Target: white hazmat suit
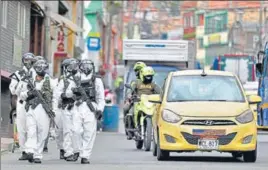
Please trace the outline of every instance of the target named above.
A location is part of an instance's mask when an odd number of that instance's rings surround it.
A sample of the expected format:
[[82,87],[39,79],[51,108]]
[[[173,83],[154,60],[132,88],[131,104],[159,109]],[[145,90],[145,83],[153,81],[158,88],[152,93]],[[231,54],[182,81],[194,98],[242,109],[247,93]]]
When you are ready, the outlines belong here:
[[[86,102],[81,103],[78,107],[77,115],[76,113],[73,118],[75,135],[75,140],[78,144],[80,152],[80,157],[89,160],[91,156],[93,147],[95,141],[97,128],[97,120],[94,113],[90,110]],[[96,104],[94,101],[93,104],[96,109],[97,110],[102,112],[104,108],[105,104],[104,93],[104,88],[102,80],[100,78],[96,78],[95,81],[95,90],[96,98],[95,96]],[[81,73],[81,81],[88,80],[92,78],[92,74],[88,75]]]
[[[40,159],[40,161],[43,157],[42,153],[45,143],[45,141],[48,135],[49,130],[50,120],[41,103],[39,103],[34,109],[30,106],[29,110],[26,115],[27,136],[27,140],[25,144],[26,149],[25,149],[27,153],[32,153],[34,159]],[[57,81],[50,78],[50,76],[46,75],[45,76],[42,80],[37,81],[36,78],[34,79],[35,89],[41,91],[42,88],[44,83],[48,78],[49,80],[50,88],[53,92],[57,84]],[[26,91],[21,93],[21,99],[26,100],[28,96],[28,93],[27,95],[28,90]],[[52,103],[54,102],[53,100]]]
[[[66,158],[71,156],[75,153],[79,153],[78,146],[76,142],[74,141],[73,132],[74,127],[73,126],[73,117],[76,113],[77,115],[77,108],[75,104],[74,104],[70,110],[67,109],[67,107],[62,110],[62,114],[63,130],[63,148],[65,152],[64,157],[66,157]],[[67,81],[68,85],[64,84],[64,79],[60,80],[59,84],[58,85],[56,93],[55,91],[58,100],[61,100],[61,96],[64,92],[67,98],[71,98],[74,97],[72,90],[72,88],[76,87],[75,83],[71,75],[69,78],[65,78],[65,81]],[[75,76],[76,77],[80,77],[80,73],[76,73]]]
[[58,128],[55,129],[56,134],[55,138],[56,137],[57,148],[60,150],[61,150],[65,149],[63,147],[63,124],[62,115],[63,110],[60,108],[58,108],[59,103],[60,99],[59,92],[58,94],[59,86],[59,81],[61,80],[58,80],[58,83],[53,92],[53,101],[55,101],[51,104],[53,104],[53,108],[55,112],[55,122]]
[[[26,134],[27,130],[26,129],[26,118],[25,101],[22,100],[20,95],[22,91],[27,91],[27,86],[23,83],[21,83],[21,79],[23,78],[23,75],[20,74],[20,71],[17,71],[13,74],[17,75],[15,76],[12,76],[11,82],[9,86],[10,91],[12,95],[16,95],[17,97],[16,109],[17,117],[16,119],[18,132],[18,137],[19,141],[20,149],[22,152],[26,152],[25,151]],[[23,70],[33,76],[32,77],[33,79],[36,75],[36,73],[34,69],[32,67],[28,72],[28,70],[24,65]],[[16,77],[17,76],[18,79],[16,79]]]

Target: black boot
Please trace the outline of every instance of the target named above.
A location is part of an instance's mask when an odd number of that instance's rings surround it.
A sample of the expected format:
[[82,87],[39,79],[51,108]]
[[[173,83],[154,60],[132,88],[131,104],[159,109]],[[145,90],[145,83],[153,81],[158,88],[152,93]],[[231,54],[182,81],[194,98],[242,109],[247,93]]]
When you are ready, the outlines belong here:
[[28,162],[33,163],[34,162],[33,153],[27,153],[27,158]]
[[66,158],[65,160],[67,161],[74,162],[76,161],[74,155],[71,155],[67,157]]
[[25,153],[23,150],[22,155],[19,159],[20,160],[28,160],[28,154],[27,156],[26,151]]
[[81,164],[90,164],[90,161],[88,159],[84,158],[81,159]]
[[41,159],[37,158],[35,158],[34,160],[34,164],[35,163],[41,164]]
[[65,152],[62,148],[60,151],[60,159],[65,159],[64,155],[65,153]]
[[79,157],[80,154],[79,153],[75,153],[74,156],[75,161],[77,161]]
[[48,148],[46,147],[44,147],[43,152],[47,152],[46,153],[48,152]]

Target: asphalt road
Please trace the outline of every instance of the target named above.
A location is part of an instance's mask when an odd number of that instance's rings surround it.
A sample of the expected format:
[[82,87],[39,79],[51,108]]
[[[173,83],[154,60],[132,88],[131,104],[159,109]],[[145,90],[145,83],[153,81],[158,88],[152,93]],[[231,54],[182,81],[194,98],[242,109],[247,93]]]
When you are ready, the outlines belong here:
[[259,135],[258,154],[258,159],[256,163],[245,163],[240,160],[232,159],[231,154],[225,153],[223,154],[215,152],[211,153],[193,153],[189,154],[183,153],[174,153],[170,161],[162,162],[158,162],[155,157],[153,157],[151,152],[146,152],[142,150],[139,151],[135,149],[134,141],[127,141],[124,135],[119,133],[107,133],[103,132],[103,133],[98,134],[93,153],[91,163],[90,165],[81,165],[80,160],[77,162],[66,162],[63,160],[59,160],[59,154],[56,148],[55,142],[51,141],[49,145],[49,152],[45,154],[42,164],[31,164],[27,162],[22,162],[17,160],[20,155],[20,152],[10,153],[3,153],[1,160],[1,170],[66,170],[70,169],[85,170],[134,170],[141,170],[146,169],[161,170],[165,169],[172,170],[194,170],[194,169],[211,170],[267,170],[268,164],[268,135]]

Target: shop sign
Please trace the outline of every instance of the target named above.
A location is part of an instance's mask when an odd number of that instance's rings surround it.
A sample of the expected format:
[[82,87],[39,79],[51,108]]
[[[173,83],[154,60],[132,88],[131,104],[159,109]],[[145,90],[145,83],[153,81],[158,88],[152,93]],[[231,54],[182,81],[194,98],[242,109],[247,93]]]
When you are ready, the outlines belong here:
[[64,52],[65,51],[64,36],[64,32],[62,27],[61,27],[59,32],[58,30],[58,37],[57,42],[58,40],[57,45],[57,52]]
[[207,35],[204,36],[203,41],[204,47],[209,47],[210,45],[221,44],[227,44],[228,42],[228,33],[226,32],[222,33],[218,33]]
[[213,34],[215,35],[210,35],[208,38],[208,43],[211,44],[219,44],[221,41],[221,35],[217,34]]
[[100,38],[96,37],[88,37],[87,40],[87,46],[89,51],[99,51],[101,46],[100,43]]

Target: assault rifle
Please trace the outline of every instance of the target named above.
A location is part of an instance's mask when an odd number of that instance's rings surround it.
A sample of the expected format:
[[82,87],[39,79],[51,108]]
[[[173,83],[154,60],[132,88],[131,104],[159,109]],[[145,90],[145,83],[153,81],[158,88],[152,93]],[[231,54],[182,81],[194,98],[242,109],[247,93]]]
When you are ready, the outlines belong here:
[[52,109],[43,97],[43,96],[40,91],[36,90],[34,84],[33,84],[31,79],[32,79],[26,71],[25,73],[25,77],[21,80],[27,80],[28,85],[31,90],[33,90],[34,94],[36,95],[39,100],[45,111],[48,115],[52,122],[54,124],[56,128],[58,128],[57,124],[55,122],[54,117],[55,119],[55,114]]
[[77,88],[77,92],[81,94],[81,99],[79,99],[83,102],[85,101],[92,113],[93,112],[95,115],[96,111],[96,110],[93,105],[90,99],[85,90],[81,85],[81,81],[80,77],[79,79],[74,76],[72,76],[75,83],[77,87],[76,90]]

